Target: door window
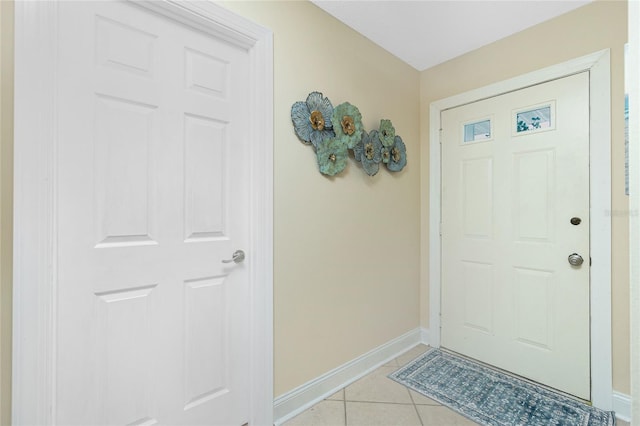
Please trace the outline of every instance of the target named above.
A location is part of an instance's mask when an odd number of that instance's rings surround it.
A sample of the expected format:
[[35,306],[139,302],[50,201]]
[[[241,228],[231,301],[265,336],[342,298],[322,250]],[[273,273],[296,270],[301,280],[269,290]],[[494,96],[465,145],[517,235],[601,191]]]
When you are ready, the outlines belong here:
[[553,101],[547,103],[514,111],[513,116],[514,114],[514,135],[519,135],[536,132],[551,130],[555,129],[555,102]]

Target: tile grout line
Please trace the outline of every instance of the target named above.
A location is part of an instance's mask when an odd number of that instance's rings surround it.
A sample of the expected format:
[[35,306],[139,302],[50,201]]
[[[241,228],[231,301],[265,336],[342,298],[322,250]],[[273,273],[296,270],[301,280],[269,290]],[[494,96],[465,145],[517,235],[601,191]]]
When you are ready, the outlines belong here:
[[348,426],[347,419],[347,410],[346,391],[346,387],[342,389],[343,403],[344,418],[344,422],[345,426]]
[[405,387],[408,393],[413,404],[414,409],[417,415],[420,422],[421,426],[424,426],[424,422],[418,410],[417,411],[417,406],[409,388],[407,387]]
[[[416,405],[412,402],[405,402],[407,403],[399,402],[395,402],[375,401],[367,401],[349,400],[345,400],[345,402],[358,403],[376,404],[397,405]],[[421,405],[430,405],[428,404],[418,404]]]

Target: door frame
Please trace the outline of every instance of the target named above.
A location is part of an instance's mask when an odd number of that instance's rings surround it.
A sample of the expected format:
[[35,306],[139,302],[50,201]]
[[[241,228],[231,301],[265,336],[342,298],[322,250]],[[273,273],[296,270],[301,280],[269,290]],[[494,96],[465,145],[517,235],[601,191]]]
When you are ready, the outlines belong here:
[[631,421],[637,421],[640,417],[640,361],[640,307],[640,217],[638,213],[640,209],[640,110],[637,105],[640,100],[640,31],[640,3],[632,1],[628,5],[629,54],[627,58],[629,66],[628,83],[628,92],[630,100],[629,113],[629,211],[635,213],[629,215],[630,236],[629,240],[630,272],[630,346],[631,372],[630,376],[631,398],[631,407],[629,415]]
[[588,55],[437,101],[430,104],[429,185],[429,233],[428,237],[429,267],[429,344],[434,347],[440,347],[441,269],[441,111],[585,71],[589,72],[590,96],[590,246],[592,262],[590,278],[590,300],[591,322],[590,326],[591,352],[591,399],[594,406],[609,411],[612,407],[611,297],[611,121],[610,50],[606,49]]
[[[15,64],[14,245],[12,424],[52,424],[55,417],[55,355],[57,266],[56,167],[57,143],[56,136],[57,2],[15,2]],[[144,1],[135,4],[222,39],[248,52],[251,79],[249,117],[246,121],[250,134],[250,157],[250,241],[248,249],[253,258],[250,279],[250,307],[248,312],[250,327],[250,403],[249,424],[273,424],[273,148],[273,32],[210,2],[187,2],[172,0]]]

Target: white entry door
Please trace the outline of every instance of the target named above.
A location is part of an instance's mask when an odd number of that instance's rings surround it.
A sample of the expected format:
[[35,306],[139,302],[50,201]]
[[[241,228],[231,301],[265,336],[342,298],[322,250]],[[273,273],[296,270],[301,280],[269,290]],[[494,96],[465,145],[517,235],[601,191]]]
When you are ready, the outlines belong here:
[[248,201],[248,139],[245,113],[249,105],[247,51],[129,2],[60,2],[57,77],[58,84],[57,127],[57,289],[54,374],[56,383],[53,412],[55,424],[104,424],[243,425],[249,416],[249,359],[248,286],[251,252],[244,263],[222,263],[249,244]]
[[442,252],[441,342],[443,347],[585,399],[590,399],[589,222],[589,74],[578,74],[444,111],[442,115]]

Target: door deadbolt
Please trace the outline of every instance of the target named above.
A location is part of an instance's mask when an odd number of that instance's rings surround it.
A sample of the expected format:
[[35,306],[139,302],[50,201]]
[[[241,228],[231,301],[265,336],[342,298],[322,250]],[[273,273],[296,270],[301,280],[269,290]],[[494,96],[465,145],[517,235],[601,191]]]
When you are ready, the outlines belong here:
[[577,217],[573,217],[570,219],[570,223],[573,225],[579,225],[581,222],[581,218]]

